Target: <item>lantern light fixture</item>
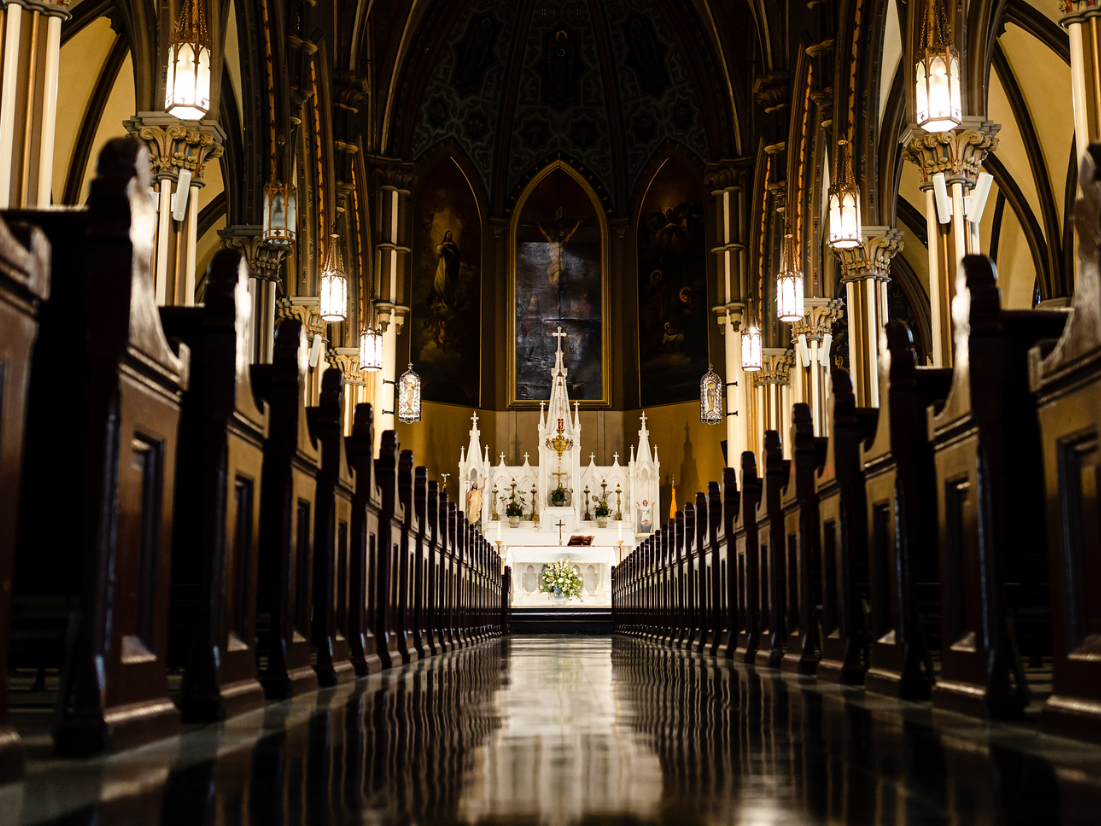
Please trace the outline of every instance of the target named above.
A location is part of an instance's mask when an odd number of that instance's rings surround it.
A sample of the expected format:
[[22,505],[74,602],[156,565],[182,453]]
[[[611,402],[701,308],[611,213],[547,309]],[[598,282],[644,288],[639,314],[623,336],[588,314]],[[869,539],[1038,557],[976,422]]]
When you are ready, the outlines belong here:
[[330,241],[321,275],[320,304],[320,316],[324,321],[332,323],[344,321],[347,317],[347,280],[339,247],[339,235],[335,233],[330,236]]
[[762,339],[759,325],[751,313],[747,327],[742,332],[741,348],[742,364],[743,371],[748,372],[760,371],[763,366],[763,358]]
[[[277,166],[277,158],[273,153],[270,178],[264,189],[263,240],[270,244],[285,247],[293,246],[296,236],[297,215],[296,188],[292,183],[280,182]],[[284,140],[281,136],[278,141],[281,153]]]
[[853,171],[848,141],[840,140],[834,167],[834,174],[829,190],[829,230],[828,243],[834,250],[855,248],[863,243],[860,198],[860,191]]
[[359,345],[359,369],[366,372],[379,372],[382,368],[382,351],[383,335],[370,326],[366,326],[361,333]]
[[944,9],[938,0],[928,0],[926,17],[924,22],[921,39],[921,58],[915,67],[916,89],[916,122],[919,127],[930,133],[946,132],[959,126],[962,121],[962,107],[959,53],[950,40]]
[[185,0],[176,24],[171,33],[168,48],[168,61],[166,69],[165,112],[183,120],[200,120],[210,112],[211,65],[211,39],[207,24],[204,0]]
[[723,387],[721,379],[713,370],[713,366],[709,364],[708,370],[701,379],[700,388],[700,416],[702,424],[715,425],[721,423],[723,419],[722,403]]
[[407,371],[398,379],[398,398],[397,415],[400,422],[407,423],[419,422],[421,418],[421,380],[418,374],[414,372],[412,363],[409,362]]
[[779,320],[790,323],[800,321],[804,315],[804,283],[803,274],[796,262],[794,238],[790,231],[790,226],[785,221],[785,233],[781,248],[781,260],[776,282],[777,298],[777,315]]

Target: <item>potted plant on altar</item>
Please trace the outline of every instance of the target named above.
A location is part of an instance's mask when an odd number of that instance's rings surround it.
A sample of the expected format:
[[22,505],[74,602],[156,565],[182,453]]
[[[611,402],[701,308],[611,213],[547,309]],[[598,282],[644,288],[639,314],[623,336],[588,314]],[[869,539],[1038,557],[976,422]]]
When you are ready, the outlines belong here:
[[519,523],[524,514],[523,507],[524,503],[522,494],[517,494],[513,492],[507,501],[506,506],[506,514],[511,528],[519,528]]
[[600,495],[593,495],[593,501],[597,504],[594,511],[599,528],[606,528],[610,514],[610,507],[608,503],[608,498],[609,494],[605,491]]
[[563,507],[567,502],[567,493],[560,482],[557,487],[552,491],[550,496],[551,502],[554,507]]

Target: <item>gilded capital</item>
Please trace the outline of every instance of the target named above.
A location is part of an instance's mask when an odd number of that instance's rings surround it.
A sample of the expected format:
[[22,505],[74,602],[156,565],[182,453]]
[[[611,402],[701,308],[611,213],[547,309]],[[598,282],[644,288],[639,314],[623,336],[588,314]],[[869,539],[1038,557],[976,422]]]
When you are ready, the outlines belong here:
[[805,314],[803,319],[791,324],[793,337],[804,335],[808,341],[820,340],[827,334],[831,333],[833,324],[842,317],[844,310],[844,302],[837,298],[807,298],[805,302]]
[[863,244],[851,249],[835,250],[843,270],[843,282],[872,278],[885,281],[890,280],[890,269],[892,258],[903,249],[903,235],[900,230],[889,227],[862,227]]
[[281,266],[288,248],[264,242],[262,235],[262,227],[258,226],[234,225],[218,231],[223,248],[235,250],[241,253],[245,258],[250,277],[270,281],[279,282]]
[[943,173],[950,180],[963,180],[973,184],[977,178],[987,154],[997,149],[999,143],[997,135],[1001,128],[999,124],[975,118],[965,118],[962,128],[940,133],[931,133],[912,125],[902,137],[904,157],[917,165],[921,170],[924,182],[929,183],[934,174]]
[[391,163],[375,166],[372,171],[372,175],[380,187],[392,189],[408,195],[417,184],[418,177],[413,165],[400,162],[395,159]]
[[728,161],[710,164],[706,167],[703,180],[706,187],[714,194],[730,190],[736,190],[742,188],[746,175],[746,170],[744,166],[736,162]]
[[221,157],[224,151],[223,144],[226,134],[214,120],[184,121],[163,113],[151,113],[145,112],[123,123],[127,132],[143,141],[148,149],[154,178],[176,176],[185,169],[191,172],[193,184],[203,185],[203,168],[207,162]]
[[316,334],[324,337],[326,332],[326,324],[320,317],[320,303],[318,297],[279,297],[276,304],[276,319],[294,318],[299,320],[311,338]]
[[1080,24],[1093,17],[1101,16],[1101,4],[1096,0],[1062,0],[1061,5],[1063,15],[1059,21],[1064,28],[1068,28],[1074,24]]

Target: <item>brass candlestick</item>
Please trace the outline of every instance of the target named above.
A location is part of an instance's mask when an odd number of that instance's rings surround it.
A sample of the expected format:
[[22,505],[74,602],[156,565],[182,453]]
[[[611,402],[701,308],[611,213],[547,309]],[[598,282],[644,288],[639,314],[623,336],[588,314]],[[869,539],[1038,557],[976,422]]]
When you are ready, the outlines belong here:
[[498,488],[496,484],[492,490],[492,508],[491,521],[499,521],[499,515],[497,509]]
[[533,486],[531,490],[531,497],[532,495],[531,506],[532,520],[533,524],[538,524],[539,519],[536,506],[537,492],[536,486],[533,482]]
[[617,522],[622,520],[621,507],[621,487],[619,483],[617,483],[616,493],[617,497],[617,510],[615,518]]
[[590,489],[587,484],[584,490],[585,502],[585,506],[584,521],[591,521],[592,519],[589,508]]

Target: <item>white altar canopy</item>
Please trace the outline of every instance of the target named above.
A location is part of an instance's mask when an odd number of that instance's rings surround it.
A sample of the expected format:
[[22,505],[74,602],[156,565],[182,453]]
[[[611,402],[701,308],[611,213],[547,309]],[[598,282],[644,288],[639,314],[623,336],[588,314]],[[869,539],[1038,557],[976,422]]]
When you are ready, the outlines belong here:
[[[509,546],[505,558],[505,564],[512,567],[513,575],[512,606],[535,607],[546,606],[586,608],[611,606],[610,584],[611,568],[617,564],[617,548],[605,546]],[[543,565],[557,561],[565,561],[576,567],[584,584],[581,600],[571,600],[566,603],[561,603],[548,594],[541,593],[539,589],[539,577]]]

